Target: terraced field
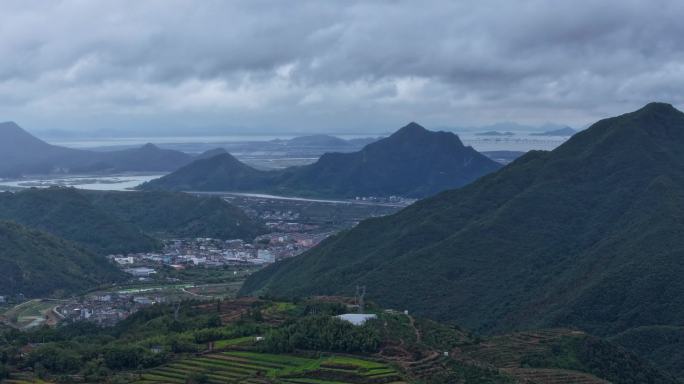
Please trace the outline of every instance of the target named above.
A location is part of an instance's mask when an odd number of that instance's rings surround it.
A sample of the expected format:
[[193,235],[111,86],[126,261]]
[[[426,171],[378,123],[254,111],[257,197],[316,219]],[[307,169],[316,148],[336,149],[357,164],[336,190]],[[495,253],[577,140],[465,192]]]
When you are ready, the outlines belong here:
[[522,332],[506,335],[493,337],[484,342],[462,349],[466,356],[473,360],[483,362],[490,364],[494,367],[507,369],[520,367],[522,359],[527,355],[535,353],[548,353],[550,346],[556,341],[565,336],[581,336],[581,332],[564,329],[550,329],[531,332]]
[[3,384],[49,384],[48,382],[38,379],[29,374],[13,374],[10,379],[0,380]]
[[349,357],[326,357],[317,359],[300,357],[291,355],[279,355],[240,351],[230,351],[204,355],[177,361],[141,374],[136,384],[171,383],[184,384],[191,375],[204,375],[211,384],[228,383],[242,383],[263,384],[270,383],[277,378],[279,383],[304,384],[344,384],[348,383],[363,384],[383,383],[406,384],[395,369],[383,363]]
[[512,369],[504,369],[507,373],[516,378],[525,384],[610,384],[610,382],[603,380],[592,375],[575,371],[569,371],[557,369],[536,369],[514,368]]
[[463,348],[461,357],[468,360],[480,362],[501,370],[525,384],[605,384],[609,382],[587,373],[560,369],[538,368],[522,368],[524,357],[535,354],[544,355],[551,354],[552,345],[564,337],[580,337],[585,334],[578,331],[563,329],[549,329],[530,332],[521,332],[491,338],[483,343]]

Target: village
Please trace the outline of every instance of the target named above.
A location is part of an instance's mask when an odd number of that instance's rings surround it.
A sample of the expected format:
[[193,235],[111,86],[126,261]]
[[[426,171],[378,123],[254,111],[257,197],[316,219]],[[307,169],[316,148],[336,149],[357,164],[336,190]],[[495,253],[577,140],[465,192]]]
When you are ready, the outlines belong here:
[[[161,250],[153,252],[108,255],[108,259],[129,275],[129,280],[124,284],[64,300],[46,299],[37,299],[24,302],[23,297],[0,297],[0,305],[20,304],[9,308],[0,321],[17,329],[29,329],[45,325],[83,321],[91,322],[103,326],[111,326],[125,319],[143,308],[159,303],[169,303],[189,299],[210,300],[233,296],[246,275],[268,264],[298,255],[315,246],[334,232],[318,232],[318,226],[278,220],[265,224],[272,232],[257,237],[251,243],[240,240],[224,240],[208,238],[174,239],[162,240],[163,245]],[[216,276],[215,281],[200,281],[202,277],[212,276]]]
[[144,308],[159,303],[175,303],[185,300],[214,300],[234,297],[242,282],[248,275],[268,265],[302,254],[335,233],[354,226],[363,219],[393,213],[412,201],[398,199],[358,198],[346,202],[336,201],[273,198],[269,196],[232,195],[223,197],[239,206],[250,216],[262,223],[267,233],[248,241],[237,239],[193,238],[174,238],[160,239],[162,245],[158,251],[123,254],[111,254],[106,257],[129,277],[126,281],[78,296],[63,299],[49,298],[28,300],[21,294],[0,296],[0,322],[17,329],[25,330],[46,325],[84,321],[110,327]]
[[251,243],[240,240],[224,240],[208,238],[180,239],[163,240],[163,250],[156,252],[150,252],[120,255],[111,255],[107,257],[133,277],[143,281],[157,272],[157,268],[166,266],[179,270],[196,267],[208,268],[241,265],[261,265],[273,263],[280,260],[296,256],[316,245],[330,235],[329,233],[273,232],[258,237]]

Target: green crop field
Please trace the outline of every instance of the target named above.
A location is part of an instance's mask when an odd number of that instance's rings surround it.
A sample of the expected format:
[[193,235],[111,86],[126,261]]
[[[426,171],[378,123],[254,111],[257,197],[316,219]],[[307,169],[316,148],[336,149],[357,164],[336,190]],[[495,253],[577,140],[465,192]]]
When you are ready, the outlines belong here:
[[193,375],[203,375],[209,383],[215,384],[224,383],[270,383],[277,379],[278,383],[303,384],[392,383],[396,384],[403,383],[401,375],[389,365],[372,361],[349,357],[336,356],[317,358],[308,358],[291,355],[283,355],[238,351],[220,352],[177,361],[161,367],[140,374],[137,384],[170,383],[184,384]]
[[22,373],[20,374],[16,374],[12,375],[10,379],[0,380],[3,384],[51,384],[47,382],[33,376],[33,375],[26,373]]

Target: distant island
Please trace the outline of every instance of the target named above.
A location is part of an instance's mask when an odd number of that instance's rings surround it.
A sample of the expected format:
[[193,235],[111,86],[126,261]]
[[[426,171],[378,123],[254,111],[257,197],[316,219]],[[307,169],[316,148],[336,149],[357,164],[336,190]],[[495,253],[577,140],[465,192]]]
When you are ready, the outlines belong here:
[[543,132],[537,133],[533,133],[530,135],[535,136],[570,136],[574,135],[577,131],[574,129],[568,126],[557,129],[550,130]]
[[508,137],[516,135],[515,134],[515,133],[508,131],[503,132],[497,131],[488,131],[484,132],[480,132],[475,134],[477,136],[504,136]]
[[360,148],[380,139],[378,138],[363,138],[345,139],[330,135],[323,134],[313,135],[300,136],[289,139],[276,139],[269,142],[289,147],[314,148],[333,148],[343,150],[345,149]]

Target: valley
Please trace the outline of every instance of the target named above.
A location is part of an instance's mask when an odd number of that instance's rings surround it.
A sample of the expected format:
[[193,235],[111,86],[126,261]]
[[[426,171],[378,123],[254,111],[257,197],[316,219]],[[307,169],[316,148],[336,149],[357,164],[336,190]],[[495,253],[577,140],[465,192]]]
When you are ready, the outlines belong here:
[[0,384],[684,384],[684,119],[684,2],[675,0],[518,1],[288,1],[99,0],[9,1],[0,4]]
[[[485,219],[490,201],[513,198],[534,179],[529,168],[539,157],[570,156],[572,146],[600,130],[592,127],[551,152],[532,152],[518,158],[518,152],[500,151],[490,154],[509,166],[499,165],[470,184],[420,200],[413,194],[360,193],[348,194],[293,193],[296,189],[253,190],[210,188],[182,188],[183,192],[149,187],[174,175],[134,173],[34,176],[4,183],[7,192],[0,194],[0,219],[16,222],[5,224],[4,261],[13,277],[0,286],[0,356],[6,356],[8,383],[44,382],[191,383],[271,383],[366,384],[515,383],[536,384],[677,383],[679,364],[658,354],[645,353],[638,331],[626,328],[619,335],[579,321],[552,320],[555,309],[539,319],[522,298],[514,296],[515,279],[504,285],[515,311],[526,311],[525,316],[504,312],[501,300],[482,288],[476,296],[466,290],[469,279],[459,279],[439,246],[455,228],[469,232],[468,243],[455,257],[482,246],[475,228],[467,223],[469,215]],[[366,150],[379,158],[390,142],[402,150],[387,157],[392,158],[427,140],[461,143],[457,137],[409,124],[386,141],[375,141],[370,149],[346,153],[334,167],[356,169],[347,183],[377,166],[401,173],[406,170],[380,161],[359,168],[356,162]],[[262,171],[244,164],[219,149],[196,161],[201,164],[227,158],[230,166],[216,175],[230,179],[233,171],[256,187],[262,178],[291,174],[294,180],[318,168]],[[679,125],[679,114],[665,106],[651,105],[617,122],[665,119]],[[458,263],[462,275],[479,263],[472,261]],[[460,294],[449,293],[451,281],[458,281]],[[408,192],[421,182],[408,178]],[[499,230],[498,242],[506,240],[506,230]],[[554,172],[559,184],[567,172]],[[659,351],[672,342],[652,345]],[[356,316],[363,318],[361,323],[347,323]],[[511,245],[501,248],[513,253],[517,248]],[[494,162],[477,153],[486,165]],[[25,249],[26,237],[35,248]],[[513,181],[504,180],[510,174],[517,175]]]
[[[8,236],[33,236],[66,260],[66,264],[52,264],[56,257],[40,260],[46,265],[33,272],[35,261],[21,264],[23,259],[36,256],[19,245],[11,249],[20,256],[4,260],[15,275],[0,291],[0,321],[5,327],[5,353],[11,355],[16,343],[29,350],[12,365],[9,383],[43,379],[48,382],[113,380],[128,383],[248,382],[257,383],[553,383],[630,383],[629,376],[642,375],[646,383],[675,383],[678,366],[656,355],[654,363],[620,348],[640,349],[633,336],[605,334],[576,322],[538,322],[528,313],[526,322],[505,327],[487,321],[487,312],[476,308],[488,301],[482,290],[472,313],[482,324],[465,315],[453,319],[441,313],[440,295],[427,294],[415,281],[432,263],[418,252],[405,260],[399,252],[439,243],[466,215],[457,212],[454,223],[447,213],[463,204],[477,210],[476,197],[462,197],[458,204],[440,203],[434,212],[429,204],[476,188],[492,179],[504,190],[489,188],[481,196],[514,197],[515,193],[498,179],[540,156],[537,151],[521,157],[515,151],[497,151],[489,155],[510,165],[497,172],[500,164],[470,185],[420,200],[411,192],[395,195],[368,189],[373,193],[331,194],[285,188],[267,190],[207,188],[182,188],[183,193],[150,186],[175,175],[142,173],[30,176],[0,183],[8,191],[0,195],[0,220],[11,220]],[[250,167],[219,149],[196,161],[200,164],[229,158],[228,171],[250,178],[249,183],[294,172],[281,181],[285,186],[320,165],[300,171],[275,166],[266,171]],[[392,143],[399,148],[433,140],[460,143],[454,135],[430,132],[412,123],[385,141],[374,141],[375,149]],[[345,253],[329,266],[328,249],[352,251],[356,257],[368,257],[368,249],[383,255],[376,261],[352,261]],[[376,149],[357,151],[349,150],[334,167],[358,167],[355,159],[366,151],[394,158],[401,153],[386,155]],[[330,319],[344,313],[373,317],[369,324],[348,326]],[[81,369],[75,362],[88,360],[84,350],[103,348],[97,353],[105,358]],[[440,261],[440,273],[433,274],[430,290],[437,284],[446,289],[443,276],[451,267]],[[69,262],[76,257],[92,280],[77,279]],[[58,351],[74,359],[50,363],[46,356]],[[403,168],[375,160],[374,166],[404,173]],[[65,338],[72,328],[82,340],[70,346]],[[645,114],[671,113],[660,106],[649,106]],[[404,301],[383,297],[385,291],[394,290]],[[368,308],[359,294],[359,285],[369,294]],[[349,177],[362,177],[370,168],[365,165]],[[388,272],[379,272],[394,260],[403,260]],[[45,368],[26,369],[34,358]],[[47,335],[50,342],[25,341]],[[337,246],[350,236],[355,238],[350,245]],[[566,151],[573,141],[548,154]],[[376,272],[375,282],[360,276]],[[443,217],[449,220],[443,227],[435,226]],[[418,233],[411,229],[413,223],[422,223]],[[463,309],[447,302],[448,311]],[[122,353],[140,360],[127,362]],[[486,165],[494,162],[477,153]],[[99,347],[89,343],[104,337]],[[421,182],[408,179],[409,188]],[[398,242],[396,250],[382,249]],[[425,224],[417,215],[432,218]],[[87,266],[95,261],[100,270]],[[336,276],[336,268],[348,269]],[[395,277],[403,282],[392,287]],[[291,153],[301,155],[301,146]],[[25,280],[35,275],[42,280]],[[218,178],[233,177],[224,172]],[[398,228],[404,236],[392,234]]]
[[[13,328],[26,330],[44,325],[54,326],[65,322],[88,321],[104,326],[111,326],[144,308],[155,304],[174,302],[191,299],[204,300],[235,298],[245,277],[266,265],[296,256],[310,249],[332,234],[353,227],[366,218],[390,214],[410,204],[412,200],[399,199],[375,201],[340,201],[281,198],[276,196],[213,193],[198,195],[200,199],[219,198],[242,210],[250,219],[263,224],[264,228],[243,240],[233,237],[237,232],[225,232],[225,223],[217,222],[221,230],[208,228],[199,233],[197,226],[190,234],[192,238],[171,238],[162,233],[161,246],[138,248],[129,246],[112,248],[123,253],[103,253],[123,275],[108,288],[94,289],[71,298],[64,295],[25,299],[23,294],[0,291],[5,307],[4,314],[0,306],[0,318]],[[132,196],[97,192],[87,189],[81,192],[49,189],[20,191],[17,195],[32,201],[34,197],[58,198],[66,202],[86,196],[96,205],[112,209],[113,203],[122,204],[112,198],[121,197],[129,204],[143,195]],[[223,238],[197,237],[223,233]],[[153,195],[158,204],[161,196]],[[179,201],[174,201],[177,210]]]

